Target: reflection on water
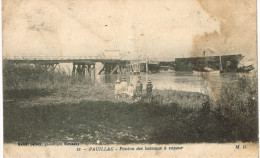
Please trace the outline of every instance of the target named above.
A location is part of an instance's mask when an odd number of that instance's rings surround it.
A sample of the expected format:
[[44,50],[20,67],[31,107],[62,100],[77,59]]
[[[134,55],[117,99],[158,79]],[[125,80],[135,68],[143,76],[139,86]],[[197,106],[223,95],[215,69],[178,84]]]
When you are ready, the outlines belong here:
[[[142,76],[142,81],[144,85],[144,89],[148,79],[151,79],[154,89],[165,90],[177,90],[182,91],[197,92],[205,94],[211,94],[213,89],[215,91],[220,90],[222,83],[226,83],[235,82],[238,78],[239,74],[233,73],[229,73],[213,74],[207,73],[199,74],[201,73],[183,72],[159,72],[161,73],[151,74],[141,73],[140,76]],[[139,75],[129,75],[131,74],[119,75],[117,74],[113,75],[109,74],[111,75],[96,75],[95,79],[92,75],[92,78],[86,77],[86,79],[90,79],[97,85],[111,83],[115,83],[117,79],[121,79],[122,77],[126,77],[127,82],[136,85],[138,78]]]

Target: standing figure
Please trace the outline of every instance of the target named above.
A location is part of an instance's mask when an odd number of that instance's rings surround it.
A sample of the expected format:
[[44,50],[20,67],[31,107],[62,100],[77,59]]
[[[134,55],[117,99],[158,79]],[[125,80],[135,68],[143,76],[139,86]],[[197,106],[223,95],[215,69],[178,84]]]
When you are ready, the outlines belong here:
[[123,98],[126,98],[128,88],[128,84],[125,77],[123,77],[122,80],[121,84],[120,82],[121,88],[121,94],[123,94]]
[[133,84],[130,83],[128,86],[128,96],[131,98],[133,98],[134,92],[134,88]]
[[136,96],[137,100],[141,100],[142,90],[141,83],[140,85],[140,80],[138,80],[136,86]]
[[116,81],[115,88],[115,99],[119,99],[120,98],[120,94],[121,86],[119,79]]
[[140,81],[141,93],[142,95],[143,85],[143,84],[141,76],[138,76],[138,80]]
[[153,100],[152,99],[152,90],[153,86],[151,80],[149,79],[146,85],[146,91],[147,91],[146,95],[149,101]]

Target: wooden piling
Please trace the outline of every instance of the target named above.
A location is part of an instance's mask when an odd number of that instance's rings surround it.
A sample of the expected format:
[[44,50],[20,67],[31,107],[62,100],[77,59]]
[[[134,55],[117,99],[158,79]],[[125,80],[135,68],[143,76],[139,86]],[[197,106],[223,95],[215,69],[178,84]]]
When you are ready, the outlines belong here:
[[76,68],[75,64],[73,63],[72,76],[75,76]]

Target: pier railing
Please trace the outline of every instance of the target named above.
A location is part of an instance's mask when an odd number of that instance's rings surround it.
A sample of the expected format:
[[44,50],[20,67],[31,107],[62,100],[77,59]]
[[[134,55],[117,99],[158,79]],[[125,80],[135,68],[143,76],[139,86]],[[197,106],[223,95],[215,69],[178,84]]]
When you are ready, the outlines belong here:
[[174,58],[159,58],[141,57],[133,57],[121,55],[120,57],[108,56],[103,56],[99,55],[95,56],[33,56],[29,55],[31,56],[9,56],[3,57],[3,60],[16,60],[23,61],[21,60],[35,61],[39,60],[44,61],[57,61],[76,60],[121,60],[136,61],[145,62],[149,61],[151,62],[170,61],[174,61]]

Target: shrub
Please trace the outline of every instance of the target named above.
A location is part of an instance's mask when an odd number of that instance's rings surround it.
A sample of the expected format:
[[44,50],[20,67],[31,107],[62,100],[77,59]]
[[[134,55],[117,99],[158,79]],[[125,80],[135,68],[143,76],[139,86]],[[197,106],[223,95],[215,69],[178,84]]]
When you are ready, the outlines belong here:
[[219,122],[220,127],[217,129],[222,131],[218,132],[223,134],[220,136],[227,140],[231,140],[231,139],[235,140],[248,141],[257,141],[258,137],[258,114],[257,101],[258,103],[257,95],[258,97],[257,90],[257,78],[254,76],[248,76],[242,75],[234,84],[226,84],[222,86],[221,93],[221,97],[217,101],[217,107],[213,110],[215,110],[215,114]]
[[16,64],[5,62],[3,62],[3,88],[4,90],[8,90],[17,89],[15,90],[24,89],[52,89],[69,84],[70,80],[71,80],[69,76],[63,71],[60,70],[56,71],[52,68],[48,68],[44,65],[36,64]]

